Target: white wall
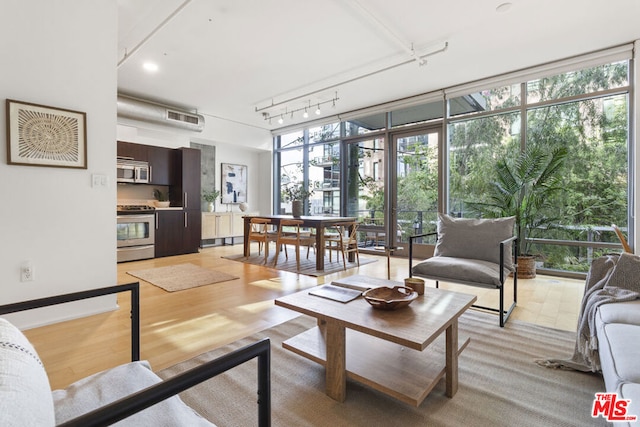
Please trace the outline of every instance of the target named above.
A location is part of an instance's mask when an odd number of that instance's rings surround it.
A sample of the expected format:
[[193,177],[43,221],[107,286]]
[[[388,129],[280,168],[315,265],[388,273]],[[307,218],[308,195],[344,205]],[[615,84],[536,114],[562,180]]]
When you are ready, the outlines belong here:
[[[20,301],[116,284],[117,277],[115,243],[115,176],[116,98],[117,4],[110,0],[69,0],[63,1],[14,0],[3,3],[0,15],[0,49],[4,62],[0,70],[1,126],[0,132],[6,144],[5,98],[86,112],[87,116],[88,170],[8,165],[5,150],[0,150],[0,237],[0,304]],[[23,314],[9,316],[18,326],[25,327],[43,324],[56,319],[71,318],[88,313],[115,308],[115,297],[107,297],[100,300]],[[35,281],[20,282],[20,265],[29,260],[34,265]],[[91,174],[106,174],[109,183],[108,187],[91,188]]]
[[[118,140],[172,148],[189,147],[191,142],[202,144],[216,146],[216,186],[220,189],[221,170],[220,163],[230,163],[248,165],[248,202],[249,210],[264,213],[271,213],[272,154],[270,150],[272,145],[272,137],[269,131],[218,119],[213,120],[205,116],[205,127],[203,132],[196,132],[129,119],[118,118],[117,136]],[[216,203],[216,211],[225,211],[229,209],[239,211],[238,205],[221,205],[219,199]]]

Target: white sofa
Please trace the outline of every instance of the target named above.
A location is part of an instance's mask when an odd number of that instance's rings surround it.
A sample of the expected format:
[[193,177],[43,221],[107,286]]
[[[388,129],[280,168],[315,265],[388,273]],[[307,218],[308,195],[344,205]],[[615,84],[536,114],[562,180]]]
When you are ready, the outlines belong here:
[[595,323],[598,341],[598,353],[605,384],[606,391],[610,393],[617,393],[619,399],[630,399],[631,402],[627,409],[627,414],[637,416],[639,421],[630,423],[615,423],[616,426],[637,426],[640,422],[640,298],[632,301],[603,304],[597,308]]
[[0,424],[4,427],[51,426],[58,425],[87,427],[109,425],[115,422],[119,425],[159,427],[166,426],[212,426],[213,424],[202,417],[184,403],[176,394],[212,377],[254,358],[258,358],[258,422],[260,426],[270,426],[270,343],[268,338],[236,350],[164,381],[152,371],[147,361],[139,361],[139,331],[135,329],[139,323],[137,318],[139,295],[138,283],[134,283],[55,297],[0,306],[0,315],[59,303],[130,290],[132,294],[132,362],[83,378],[63,390],[51,391],[46,371],[34,348],[22,332],[7,320],[0,317]]

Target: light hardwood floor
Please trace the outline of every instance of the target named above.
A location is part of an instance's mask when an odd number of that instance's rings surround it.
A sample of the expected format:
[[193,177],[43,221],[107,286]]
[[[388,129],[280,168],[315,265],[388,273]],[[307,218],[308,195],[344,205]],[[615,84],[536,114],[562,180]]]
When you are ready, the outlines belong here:
[[[189,262],[204,267],[226,272],[240,277],[240,279],[172,293],[167,292],[141,280],[141,357],[150,361],[153,370],[159,370],[207,351],[295,317],[297,313],[275,306],[273,300],[279,296],[331,281],[344,275],[361,274],[386,278],[386,258],[369,255],[360,256],[379,259],[375,262],[342,272],[316,278],[233,261],[221,257],[242,253],[242,245],[204,248],[199,254],[195,254],[118,264],[118,284],[127,283],[139,280],[125,273],[129,271]],[[61,388],[80,378],[127,361],[130,357],[130,342],[129,293],[118,297],[119,310],[24,331],[38,351],[47,369],[52,388]],[[575,331],[584,282],[539,275],[536,279],[518,281],[518,305],[510,318],[560,329]],[[441,284],[442,288],[477,294],[479,304],[497,306],[497,291],[464,286]],[[401,281],[407,276],[408,261],[403,258],[391,258],[391,279]]]

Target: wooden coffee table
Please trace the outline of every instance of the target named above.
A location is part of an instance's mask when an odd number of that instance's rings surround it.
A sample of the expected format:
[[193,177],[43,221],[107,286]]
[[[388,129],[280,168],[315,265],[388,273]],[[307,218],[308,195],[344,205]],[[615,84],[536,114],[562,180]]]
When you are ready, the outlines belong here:
[[[350,378],[414,406],[419,406],[441,378],[445,376],[447,397],[454,397],[458,387],[458,355],[469,344],[469,337],[458,338],[458,317],[476,301],[476,296],[427,287],[424,295],[420,296],[407,307],[392,311],[374,309],[361,297],[348,303],[343,303],[311,295],[308,290],[302,291],[276,299],[274,304],[317,318],[317,326],[285,341],[283,347],[324,366],[326,371],[326,394],[341,403],[346,399],[346,379]],[[403,285],[399,282],[385,281],[389,286]],[[374,279],[378,284],[382,279]]]

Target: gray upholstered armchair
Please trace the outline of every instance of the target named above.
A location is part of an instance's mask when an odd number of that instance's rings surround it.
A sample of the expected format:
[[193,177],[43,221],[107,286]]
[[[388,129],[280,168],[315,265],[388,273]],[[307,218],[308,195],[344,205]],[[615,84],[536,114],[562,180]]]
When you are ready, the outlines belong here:
[[[484,219],[453,218],[444,214],[439,214],[437,229],[437,233],[433,233],[411,236],[409,252],[409,277],[416,276],[436,281],[436,287],[440,286],[439,281],[497,289],[499,293],[499,308],[479,306],[474,307],[499,313],[500,327],[504,326],[517,302],[517,265],[513,261],[517,256],[517,238],[514,234],[515,217]],[[435,234],[437,240],[433,257],[426,259],[413,266],[414,240]],[[504,285],[509,273],[513,273],[513,301],[506,310]]]

